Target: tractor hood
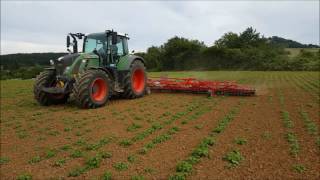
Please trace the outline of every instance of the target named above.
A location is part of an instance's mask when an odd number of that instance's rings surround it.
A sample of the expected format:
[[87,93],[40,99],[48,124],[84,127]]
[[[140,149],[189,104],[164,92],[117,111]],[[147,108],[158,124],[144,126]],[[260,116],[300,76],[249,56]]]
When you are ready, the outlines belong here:
[[55,68],[58,75],[62,75],[66,67],[70,66],[80,55],[79,53],[75,53],[73,54],[68,54],[64,56],[60,57],[57,59],[53,61],[54,65],[54,69]]
[[[65,75],[69,77],[71,77],[75,74],[77,74],[81,71],[86,67],[87,67],[89,63],[90,66],[92,62],[98,62],[99,58],[96,54],[92,53],[75,53],[73,54],[69,54],[65,56],[63,56],[54,61],[54,65],[57,73],[59,75]],[[98,65],[93,65],[96,66]]]

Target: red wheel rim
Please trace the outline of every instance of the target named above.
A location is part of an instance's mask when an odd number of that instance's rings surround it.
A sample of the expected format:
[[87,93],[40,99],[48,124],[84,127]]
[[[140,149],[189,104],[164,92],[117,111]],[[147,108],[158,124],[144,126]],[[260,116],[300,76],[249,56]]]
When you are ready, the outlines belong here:
[[132,79],[133,89],[136,93],[140,93],[144,90],[145,84],[145,75],[143,70],[142,69],[138,69],[134,71]]
[[104,79],[100,78],[96,78],[92,84],[91,89],[92,87],[91,91],[91,95],[92,99],[96,101],[100,101],[104,100],[105,96],[106,98],[107,92],[107,88],[108,88],[106,83]]

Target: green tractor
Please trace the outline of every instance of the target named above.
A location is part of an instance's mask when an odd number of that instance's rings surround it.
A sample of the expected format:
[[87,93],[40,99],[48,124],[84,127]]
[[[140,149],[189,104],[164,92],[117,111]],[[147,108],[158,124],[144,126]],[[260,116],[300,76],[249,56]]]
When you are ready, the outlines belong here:
[[[144,96],[147,91],[147,77],[145,65],[143,58],[129,53],[127,40],[130,38],[125,34],[120,34],[112,30],[106,30],[105,32],[99,33],[94,33],[86,35],[81,33],[69,33],[67,37],[67,49],[70,53],[55,60],[50,60],[51,67],[46,69],[37,76],[34,86],[34,95],[36,100],[42,105],[48,105],[65,103],[68,99],[72,93],[76,102],[81,108],[97,108],[105,105],[112,96],[120,96],[126,98],[136,98]],[[83,40],[83,51],[78,53],[78,40]],[[73,50],[68,49],[71,45]]]

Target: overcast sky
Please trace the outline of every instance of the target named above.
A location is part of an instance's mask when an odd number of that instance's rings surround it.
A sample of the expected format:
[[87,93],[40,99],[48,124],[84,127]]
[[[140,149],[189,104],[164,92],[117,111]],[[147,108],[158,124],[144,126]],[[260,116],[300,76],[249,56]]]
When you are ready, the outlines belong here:
[[40,52],[66,52],[65,39],[68,32],[81,32],[85,33],[96,32],[101,32],[107,29],[113,29],[119,32],[128,33],[130,37],[129,46],[130,50],[144,51],[152,45],[159,46],[175,35],[203,41],[209,46],[225,33],[230,31],[238,33],[242,31],[248,26],[252,26],[267,37],[275,35],[305,43],[319,44],[319,1],[284,1],[280,2],[272,1],[199,1],[156,1],[152,2],[142,1],[124,1],[118,2],[114,1],[104,2],[99,1],[91,2],[87,1],[69,2],[54,1],[42,2],[37,1],[31,2],[15,2],[1,1],[1,54]]

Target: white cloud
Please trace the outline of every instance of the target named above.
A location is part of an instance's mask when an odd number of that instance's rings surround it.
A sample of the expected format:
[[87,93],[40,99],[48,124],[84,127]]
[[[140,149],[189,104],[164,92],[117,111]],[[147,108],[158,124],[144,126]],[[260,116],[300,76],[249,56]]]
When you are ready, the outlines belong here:
[[[128,1],[123,1],[117,2],[113,1],[107,2],[95,1],[91,2],[85,1],[69,2],[65,1],[33,2],[11,2],[5,1],[1,3],[1,44],[5,44],[0,48],[3,54],[19,52],[32,52],[42,50],[45,52],[50,51],[65,51],[65,37],[68,32],[98,32],[112,28],[118,31],[130,34],[130,48],[136,50],[144,50],[152,45],[160,45],[168,39],[176,35],[203,41],[209,46],[224,33],[229,31],[240,32],[249,26],[255,27],[258,31],[267,36],[276,35],[306,43],[314,43],[319,44],[319,1],[295,2],[239,1],[241,2],[229,1],[224,2],[218,1],[188,1],[184,2],[178,1],[151,2],[141,1],[132,2]],[[34,44],[32,48],[24,43]]]

